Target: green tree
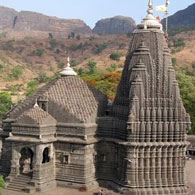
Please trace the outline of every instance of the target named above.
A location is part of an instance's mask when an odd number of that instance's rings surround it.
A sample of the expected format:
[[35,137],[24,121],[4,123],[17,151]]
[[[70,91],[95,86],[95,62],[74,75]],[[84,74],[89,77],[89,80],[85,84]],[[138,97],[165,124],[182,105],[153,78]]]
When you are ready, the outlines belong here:
[[90,73],[91,74],[95,74],[97,69],[96,68],[96,62],[92,60],[91,59],[88,63],[88,65],[90,68],[89,74]]
[[190,132],[191,134],[195,134],[195,78],[194,76],[190,76],[180,72],[177,72],[177,79],[179,83],[181,95],[183,100],[184,105],[188,113],[190,114],[192,123],[192,128]]
[[71,34],[71,38],[75,38],[75,33],[73,32],[71,32],[70,36]]
[[1,118],[11,109],[12,103],[11,95],[7,92],[1,92],[0,95],[0,118]]
[[114,60],[119,61],[121,56],[121,55],[122,54],[117,51],[113,52],[110,56],[110,59]]

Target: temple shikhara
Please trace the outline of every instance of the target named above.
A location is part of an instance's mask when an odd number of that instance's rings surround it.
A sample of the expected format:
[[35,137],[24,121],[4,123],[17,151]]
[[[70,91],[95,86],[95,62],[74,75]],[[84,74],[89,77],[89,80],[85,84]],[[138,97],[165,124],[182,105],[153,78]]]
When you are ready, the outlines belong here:
[[45,191],[60,186],[75,188],[93,188],[97,186],[107,186],[130,195],[187,195],[187,190],[184,177],[184,170],[186,159],[186,149],[188,145],[186,134],[190,129],[190,117],[186,112],[181,99],[178,84],[168,48],[167,40],[161,25],[153,15],[153,6],[150,0],[148,6],[148,14],[134,32],[127,55],[121,79],[114,102],[110,105],[106,96],[80,79],[68,63],[67,67],[60,73],[60,77],[45,86],[16,106],[8,113],[3,121],[3,130],[0,135],[3,139],[0,166],[0,171],[6,178],[8,184],[7,189],[26,192]]

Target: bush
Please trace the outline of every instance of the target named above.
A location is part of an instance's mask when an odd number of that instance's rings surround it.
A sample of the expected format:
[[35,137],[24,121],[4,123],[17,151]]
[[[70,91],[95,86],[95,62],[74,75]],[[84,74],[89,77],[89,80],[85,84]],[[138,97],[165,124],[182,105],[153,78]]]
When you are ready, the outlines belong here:
[[70,63],[71,67],[74,67],[78,65],[78,63],[74,60],[73,59]]
[[96,72],[96,62],[92,60],[91,59],[88,63],[88,65],[90,68],[89,74],[90,73],[91,74],[95,74]]
[[93,50],[95,54],[98,54],[103,53],[101,52],[107,48],[107,44],[105,43],[102,44],[98,44],[100,45],[96,44],[95,47],[94,46]]
[[82,43],[78,44],[74,44],[76,43],[72,44],[69,48],[70,50],[74,51],[82,49],[83,45]]
[[0,72],[4,67],[1,63],[0,66]]
[[11,71],[11,76],[13,79],[17,79],[17,81],[22,74],[23,74],[23,70],[21,66],[18,66],[14,67]]
[[82,39],[81,38],[80,35],[77,35],[76,38],[78,40]]
[[193,60],[192,65],[193,70],[195,70],[195,60],[194,62]]
[[2,175],[0,175],[0,195],[2,193],[2,189],[5,188],[5,182]]
[[48,81],[48,77],[47,77],[46,73],[43,72],[42,74],[41,72],[35,80],[39,83],[46,83]]
[[[0,95],[0,116],[1,120],[2,118],[11,108],[12,104],[11,95],[7,92],[1,92]],[[0,181],[1,183],[1,179],[2,179],[0,175]]]
[[118,66],[117,64],[111,64],[110,67],[109,66],[106,70],[110,72],[112,72],[117,71],[115,70],[119,67]]
[[63,69],[65,66],[65,64],[63,63],[59,63],[58,66],[59,69]]
[[43,49],[37,49],[35,52],[36,55],[40,57],[45,53],[45,50]]
[[185,47],[185,42],[183,38],[178,38],[180,39],[175,39],[173,43],[174,45],[174,47]]
[[176,58],[172,58],[172,63],[175,68],[177,64],[177,59]]
[[110,55],[110,59],[114,60],[119,61],[121,56],[121,53],[120,53],[116,51],[114,52]]
[[50,48],[53,49],[58,45],[58,43],[56,39],[52,39],[50,42]]
[[31,81],[27,84],[26,96],[29,96],[30,95],[38,89],[38,82],[35,80]]

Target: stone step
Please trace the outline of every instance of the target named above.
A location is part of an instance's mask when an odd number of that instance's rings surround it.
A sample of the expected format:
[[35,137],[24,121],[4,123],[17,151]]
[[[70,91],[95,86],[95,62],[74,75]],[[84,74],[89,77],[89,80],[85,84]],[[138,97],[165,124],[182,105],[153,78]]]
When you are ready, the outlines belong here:
[[6,189],[8,190],[20,192],[24,192],[24,190],[28,185],[28,184],[31,180],[32,179],[28,176],[24,175],[19,175],[19,176],[12,180],[8,185]]
[[28,185],[26,184],[22,184],[18,183],[20,184],[16,183],[11,183],[13,184],[9,184],[7,188],[14,186],[15,187],[24,187]]

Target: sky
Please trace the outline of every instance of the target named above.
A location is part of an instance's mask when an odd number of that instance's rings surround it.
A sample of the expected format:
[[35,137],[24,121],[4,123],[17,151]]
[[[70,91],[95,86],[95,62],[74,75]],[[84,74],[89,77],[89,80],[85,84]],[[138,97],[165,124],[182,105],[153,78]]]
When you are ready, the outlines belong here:
[[[27,11],[32,11],[45,14],[51,16],[56,16],[60,18],[71,19],[80,19],[84,21],[91,27],[93,28],[98,20],[119,15],[127,16],[132,17],[138,24],[145,17],[147,8],[148,0],[0,0],[0,5],[6,7],[13,8],[18,11],[24,10]],[[169,10],[171,15],[180,10],[184,9],[195,2],[195,0],[170,0],[171,4]],[[154,7],[158,5],[164,4],[165,0],[153,0]],[[160,15],[163,19],[163,14],[159,13],[155,13],[156,16]]]

